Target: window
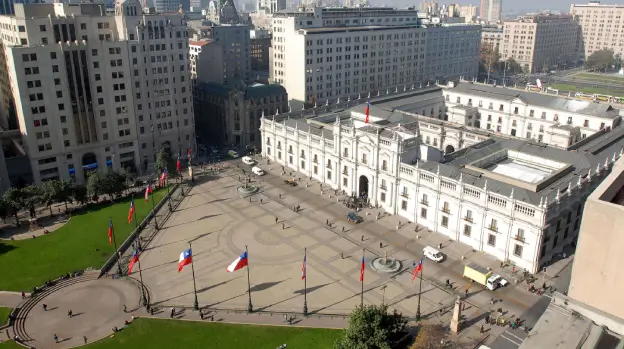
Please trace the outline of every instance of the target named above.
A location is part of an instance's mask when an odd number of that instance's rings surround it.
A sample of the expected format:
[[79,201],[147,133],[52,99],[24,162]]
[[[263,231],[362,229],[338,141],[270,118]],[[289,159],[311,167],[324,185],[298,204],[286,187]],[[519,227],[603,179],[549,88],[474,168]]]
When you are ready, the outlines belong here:
[[380,200],[381,202],[385,202],[386,200],[386,193],[384,192],[383,191],[380,195]]
[[401,205],[401,209],[404,211],[408,210],[407,209],[407,202],[406,200],[402,200]]
[[470,225],[466,224],[465,223],[463,231],[463,235],[469,237],[471,236],[471,229],[472,227]]
[[329,170],[327,173],[327,179],[330,180],[331,180],[332,174],[331,170],[330,172]]
[[525,240],[525,234],[523,229],[519,228],[518,227],[517,233],[515,237],[516,240],[524,242]]
[[423,194],[422,197],[422,199],[421,204],[426,205],[428,205],[428,198],[427,194]]
[[523,250],[523,246],[515,243],[514,250],[513,254],[518,257],[522,257]]
[[487,244],[491,246],[495,246],[496,242],[496,235],[490,234],[488,234],[488,239]]
[[343,152],[343,156],[346,157],[348,157],[348,148],[345,147]]
[[301,161],[301,169],[304,170],[305,168],[305,161]]
[[466,213],[465,220],[469,222],[473,222],[473,217],[472,212],[471,210],[467,210]]
[[421,208],[421,218],[422,218],[426,219],[427,217],[427,209],[425,208]]
[[448,222],[449,220],[447,216],[442,216],[442,220],[441,223],[442,227],[443,227],[447,228],[448,226]]
[[489,227],[490,230],[495,231],[497,232],[498,228],[497,230],[497,223],[496,219],[492,219],[491,222],[490,226]]
[[362,161],[360,161],[364,164],[367,164],[367,154],[363,153],[365,154],[362,154]]
[[348,186],[348,180],[345,176],[343,179],[343,186]]
[[387,166],[387,160],[382,160],[382,170],[387,171],[388,167]]
[[449,203],[445,201],[443,204],[443,206],[442,211],[446,213],[450,213]]

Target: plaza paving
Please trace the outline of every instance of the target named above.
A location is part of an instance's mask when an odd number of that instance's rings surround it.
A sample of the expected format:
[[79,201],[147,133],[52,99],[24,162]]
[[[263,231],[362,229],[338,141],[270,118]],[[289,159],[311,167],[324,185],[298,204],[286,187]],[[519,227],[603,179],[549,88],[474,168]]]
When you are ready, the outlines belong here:
[[[521,314],[540,298],[525,291],[525,285],[513,286],[492,292],[471,284],[461,277],[463,265],[473,261],[499,270],[499,262],[466,246],[404,221],[397,231],[400,218],[387,215],[376,221],[377,209],[360,211],[365,221],[357,225],[348,224],[345,215],[349,211],[326,190],[321,196],[319,182],[302,183],[297,187],[285,186],[279,174],[272,173],[260,178],[261,191],[253,196],[242,198],[236,192],[241,171],[233,169],[227,175],[216,177],[200,177],[187,197],[169,219],[142,256],[143,279],[150,291],[152,302],[159,305],[193,307],[193,285],[190,265],[178,274],[177,266],[178,256],[192,240],[199,307],[214,309],[246,309],[248,302],[246,269],[227,274],[225,268],[248,247],[253,310],[277,312],[302,312],[304,282],[300,279],[304,248],[307,248],[308,307],[311,314],[348,314],[360,301],[359,271],[363,248],[367,264],[364,286],[364,303],[385,303],[411,317],[415,315],[418,302],[418,280],[412,282],[410,266],[421,257],[423,246],[443,244],[442,252],[449,257],[441,264],[425,261],[421,312],[427,319],[448,323],[451,315],[450,308],[457,296],[468,290],[465,318],[468,324],[476,323],[492,308],[504,308],[508,316]],[[368,266],[370,259],[386,254],[403,262],[404,270],[398,274],[377,273]],[[447,277],[455,287],[451,290],[443,287]],[[301,210],[298,214],[291,208],[301,204]],[[332,222],[332,228],[325,225],[327,218]],[[506,274],[512,282],[515,275]]]

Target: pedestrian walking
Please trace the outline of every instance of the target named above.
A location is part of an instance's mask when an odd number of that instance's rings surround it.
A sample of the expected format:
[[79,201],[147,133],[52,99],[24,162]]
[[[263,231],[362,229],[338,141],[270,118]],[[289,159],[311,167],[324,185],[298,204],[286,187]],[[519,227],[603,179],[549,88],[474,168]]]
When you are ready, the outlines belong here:
[[287,316],[285,313],[283,317],[284,317],[284,322],[287,322]]
[[446,282],[446,287],[450,288],[450,281],[447,277]]
[[480,333],[484,333],[484,327],[482,324],[480,327]]
[[47,311],[47,304],[42,304],[42,307],[44,311]]
[[204,315],[202,311],[200,309],[200,319],[203,320],[204,320]]
[[465,291],[465,296],[467,296],[469,291],[468,287]]
[[343,225],[342,227],[342,231],[344,234],[345,230],[345,228]]
[[84,344],[87,344],[87,338],[88,337],[84,336],[83,337]]
[[175,308],[172,307],[171,310],[170,314],[170,318],[173,318],[175,314]]
[[275,223],[277,224],[279,219],[277,218],[279,217],[275,217]]
[[263,202],[263,199],[261,197],[260,201],[262,205]]
[[490,317],[491,316],[487,315],[486,314],[485,319],[486,324],[489,324],[490,322]]
[[344,259],[344,254],[345,253],[341,252],[341,259]]
[[26,295],[24,291],[21,292],[22,299],[25,299],[26,297]]
[[379,248],[382,248],[383,246],[382,242],[379,243]]
[[329,225],[329,219],[326,219],[326,225]]
[[72,310],[69,310],[68,313],[68,317],[71,318],[72,318],[73,314]]
[[123,306],[123,312],[126,313],[127,313],[127,308],[125,304]]
[[285,222],[282,222],[282,228],[284,231],[285,227]]
[[249,197],[249,201],[251,204],[252,200],[251,197]]
[[58,344],[58,337],[55,333],[53,336],[53,338],[56,344],[57,342]]
[[361,241],[364,241],[364,235],[361,236]]

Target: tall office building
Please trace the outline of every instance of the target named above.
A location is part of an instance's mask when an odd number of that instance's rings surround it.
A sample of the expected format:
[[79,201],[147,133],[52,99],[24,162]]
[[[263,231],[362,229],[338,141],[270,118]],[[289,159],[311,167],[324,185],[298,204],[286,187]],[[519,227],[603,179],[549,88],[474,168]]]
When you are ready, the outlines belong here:
[[481,20],[488,22],[496,22],[502,20],[502,8],[503,0],[481,0],[480,12],[480,16]]
[[420,26],[417,10],[367,7],[361,8],[318,8],[284,11],[274,14],[270,75],[272,81],[283,85],[291,98],[312,104],[361,95],[373,94],[390,89],[403,89],[407,85],[447,78],[451,79],[463,76],[468,79],[477,76],[481,26],[464,24],[434,25]]
[[563,15],[541,14],[530,16],[522,16],[514,20],[508,20],[504,21],[503,38],[503,48],[500,52],[502,59],[513,58],[527,72],[543,72],[572,65],[576,60],[577,45],[579,30],[579,24],[572,15]]
[[172,153],[185,152],[189,144],[194,144],[193,114],[188,66],[188,41],[185,21],[181,15],[147,15],[141,13],[141,2],[134,0],[118,1],[113,15],[107,15],[103,4],[15,4],[15,16],[0,16],[0,27],[11,89],[24,147],[30,159],[35,182],[53,178],[75,178],[78,182],[85,181],[85,171],[109,166],[116,170],[122,167],[138,168],[140,173],[145,172],[155,160],[156,152],[162,148],[170,149]]
[[257,0],[257,9],[260,10],[264,9],[267,13],[274,13],[278,11],[282,10],[286,8],[286,0]]
[[615,54],[624,55],[624,37],[620,33],[620,28],[624,28],[624,5],[603,5],[598,1],[591,1],[587,4],[572,4],[570,8],[570,13],[577,16],[581,28],[581,32],[578,43],[579,45],[579,58],[585,60],[594,52],[606,48],[612,49]]
[[472,5],[458,5],[459,18],[460,17],[464,17],[467,24],[468,23],[474,22],[476,18],[479,14],[479,10],[478,6]]

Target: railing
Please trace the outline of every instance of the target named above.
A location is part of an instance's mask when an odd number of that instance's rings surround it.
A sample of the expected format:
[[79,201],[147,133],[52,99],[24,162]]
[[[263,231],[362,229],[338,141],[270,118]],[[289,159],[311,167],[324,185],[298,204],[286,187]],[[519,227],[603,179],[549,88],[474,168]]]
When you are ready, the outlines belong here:
[[443,208],[445,207],[441,208],[441,211],[444,213],[450,214],[450,209],[448,208]]
[[515,235],[514,238],[516,240],[524,243],[525,241],[525,237],[522,235]]
[[421,200],[420,203],[422,205],[427,206],[429,205],[428,202],[429,201]]
[[316,159],[313,159],[313,163],[318,164],[318,159],[314,158]]
[[388,169],[388,167],[387,166],[383,166],[380,168],[384,171],[387,171]]
[[403,193],[400,193],[400,197],[401,196],[405,198],[409,198],[409,194],[405,192],[401,192]]
[[473,223],[473,218],[468,216],[466,216],[462,218],[464,219],[464,220],[468,222]]
[[498,232],[498,227],[494,225],[491,225],[487,227],[489,230],[495,231],[493,232]]
[[362,159],[361,162],[363,164],[367,164],[367,160],[366,159]]
[[379,188],[385,190],[387,190],[387,186],[385,185],[380,185]]

